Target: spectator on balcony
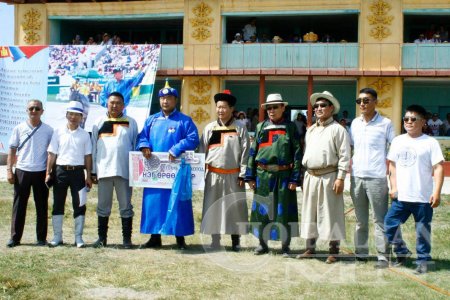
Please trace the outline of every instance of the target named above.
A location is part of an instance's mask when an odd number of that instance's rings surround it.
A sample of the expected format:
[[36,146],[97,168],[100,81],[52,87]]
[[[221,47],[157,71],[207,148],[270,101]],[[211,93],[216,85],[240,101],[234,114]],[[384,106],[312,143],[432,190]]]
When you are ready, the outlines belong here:
[[432,38],[433,39],[428,40],[429,43],[441,43],[441,38],[439,34],[434,34]]
[[273,37],[272,42],[273,43],[282,43],[283,41],[283,40],[279,35],[278,37],[277,35]]
[[97,44],[94,39],[93,37],[89,37],[88,42],[87,40],[86,45],[97,45]]
[[448,31],[446,27],[442,25],[441,25],[438,33],[440,36],[441,42],[448,42]]
[[335,42],[334,38],[330,36],[332,35],[329,34],[327,33],[322,37],[321,42],[324,43],[331,43]]
[[420,34],[419,36],[420,37],[416,39],[415,38],[414,43],[427,43],[427,39],[426,39],[424,34]]
[[263,33],[261,39],[258,40],[258,42],[263,43],[271,43],[271,41],[269,37],[266,33]]
[[430,129],[433,136],[439,136],[439,134],[441,127],[445,124],[439,119],[439,115],[436,113],[435,112],[432,116],[432,118],[427,121],[428,126]]
[[233,39],[232,44],[242,44],[245,42],[242,39],[242,37],[240,33],[236,33],[235,36],[234,41]]
[[113,42],[109,34],[108,33],[104,33],[102,41],[100,45],[112,45]]
[[250,21],[250,23],[245,25],[243,29],[243,37],[245,42],[249,41],[254,34],[256,37],[256,18],[252,18]]
[[80,35],[77,34],[73,40],[72,39],[72,44],[75,45],[83,45],[84,43],[83,39],[82,41]]

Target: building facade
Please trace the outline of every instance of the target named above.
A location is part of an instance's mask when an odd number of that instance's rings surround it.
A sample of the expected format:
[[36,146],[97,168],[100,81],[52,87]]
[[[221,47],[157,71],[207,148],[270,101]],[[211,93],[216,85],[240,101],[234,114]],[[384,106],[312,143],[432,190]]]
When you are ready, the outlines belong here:
[[[360,88],[368,86],[376,89],[379,95],[378,111],[394,121],[397,134],[401,131],[401,117],[406,106],[412,103],[422,104],[432,113],[438,113],[443,121],[450,110],[450,44],[446,42],[438,43],[414,43],[414,39],[421,33],[428,34],[432,27],[444,26],[444,32],[450,24],[450,2],[446,0],[294,0],[254,0],[250,1],[204,0],[106,1],[5,0],[15,5],[15,41],[17,45],[64,44],[77,33],[91,31],[92,35],[105,32],[118,32],[130,42],[162,43],[162,50],[157,85],[162,85],[164,78],[170,77],[181,91],[181,110],[193,118],[200,130],[215,117],[214,94],[224,89],[230,89],[238,98],[238,111],[258,107],[268,93],[279,92],[294,109],[308,110],[308,94],[329,89],[342,103],[342,110],[347,110],[351,118],[358,114],[355,99]],[[231,44],[232,39],[252,18],[256,18],[257,43]],[[271,40],[281,37],[285,43],[264,43],[263,34]],[[298,43],[294,36],[301,38],[304,42]],[[328,40],[323,40],[328,33],[332,37]],[[260,119],[264,112],[260,111]]]

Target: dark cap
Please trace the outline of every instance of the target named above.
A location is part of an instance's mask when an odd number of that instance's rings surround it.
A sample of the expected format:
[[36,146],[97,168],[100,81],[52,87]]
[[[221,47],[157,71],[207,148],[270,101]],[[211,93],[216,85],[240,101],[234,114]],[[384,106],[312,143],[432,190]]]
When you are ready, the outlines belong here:
[[119,67],[113,69],[113,74],[124,71]]
[[225,90],[221,93],[217,93],[214,97],[215,104],[216,103],[219,101],[224,101],[228,102],[229,106],[234,107],[236,103],[236,97],[235,97],[232,95],[230,90]]

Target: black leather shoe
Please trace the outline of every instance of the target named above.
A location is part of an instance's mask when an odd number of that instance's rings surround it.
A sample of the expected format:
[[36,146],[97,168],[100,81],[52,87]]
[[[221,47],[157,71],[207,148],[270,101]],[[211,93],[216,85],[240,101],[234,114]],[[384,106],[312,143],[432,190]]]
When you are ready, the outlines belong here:
[[152,236],[146,243],[142,245],[142,248],[161,248],[162,246],[162,242],[160,237],[158,238],[156,238]]
[[47,241],[43,240],[45,241],[37,241],[36,246],[47,246]]
[[184,237],[176,237],[176,241],[178,249],[181,250],[187,250],[188,248],[187,243],[186,245]]
[[409,250],[406,254],[403,254],[397,255],[396,260],[393,265],[395,266],[393,267],[399,267],[405,265],[407,260],[412,254]]
[[7,247],[12,248],[17,246],[21,244],[20,243],[19,241],[15,241],[11,239],[11,240],[8,241],[7,246]]
[[427,273],[428,269],[427,263],[419,263],[417,267],[414,272],[414,274],[419,275]]
[[378,260],[374,267],[376,269],[385,269],[389,267],[389,265],[388,261],[384,260]]
[[95,248],[99,248],[106,247],[107,245],[107,239],[105,238],[100,238],[100,236],[96,242],[94,242],[93,247]]
[[254,254],[255,255],[261,255],[265,254],[269,252],[269,249],[267,247],[263,247],[264,246],[261,246],[261,245],[256,248],[255,247]]

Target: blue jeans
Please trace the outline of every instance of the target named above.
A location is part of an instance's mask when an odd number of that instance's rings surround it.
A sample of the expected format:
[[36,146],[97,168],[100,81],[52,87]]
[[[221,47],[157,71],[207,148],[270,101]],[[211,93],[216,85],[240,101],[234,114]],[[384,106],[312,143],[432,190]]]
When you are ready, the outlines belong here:
[[429,203],[420,203],[406,202],[395,200],[393,200],[390,208],[385,217],[384,223],[385,229],[385,233],[389,243],[394,246],[394,252],[398,255],[406,254],[409,251],[404,242],[398,235],[397,232],[401,224],[405,223],[411,214],[413,215],[415,221],[416,237],[416,242],[417,262],[422,262],[431,260],[430,251],[431,253],[431,224],[433,213],[433,209]]

